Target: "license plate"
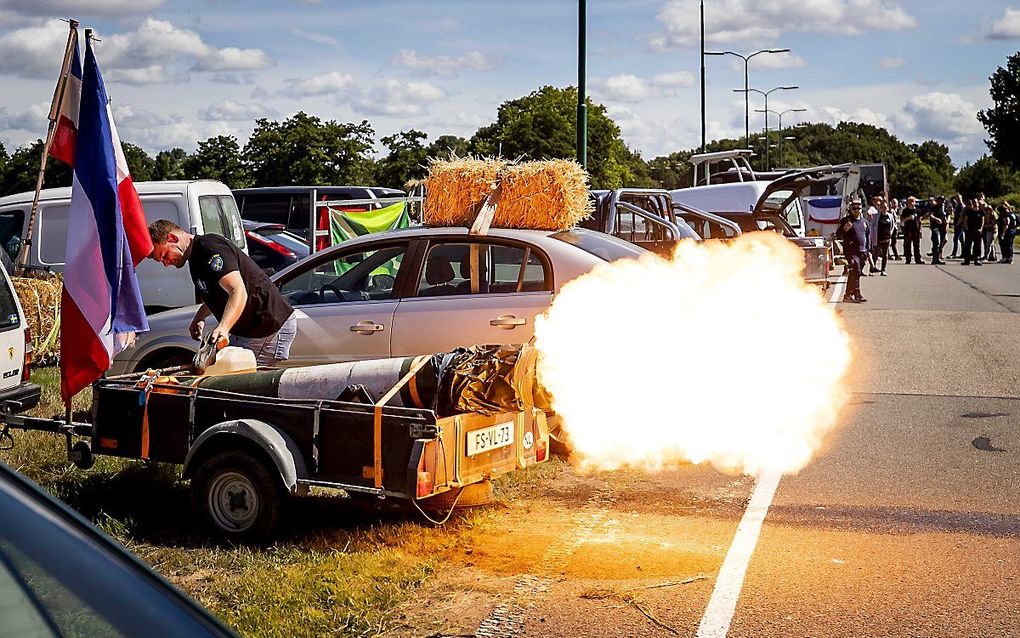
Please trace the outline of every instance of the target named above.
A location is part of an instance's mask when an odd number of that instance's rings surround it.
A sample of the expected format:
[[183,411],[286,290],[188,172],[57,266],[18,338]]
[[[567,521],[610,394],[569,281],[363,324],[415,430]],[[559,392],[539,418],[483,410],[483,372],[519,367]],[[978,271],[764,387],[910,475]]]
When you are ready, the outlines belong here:
[[509,421],[467,433],[467,456],[469,457],[493,450],[511,445],[514,440],[514,421]]

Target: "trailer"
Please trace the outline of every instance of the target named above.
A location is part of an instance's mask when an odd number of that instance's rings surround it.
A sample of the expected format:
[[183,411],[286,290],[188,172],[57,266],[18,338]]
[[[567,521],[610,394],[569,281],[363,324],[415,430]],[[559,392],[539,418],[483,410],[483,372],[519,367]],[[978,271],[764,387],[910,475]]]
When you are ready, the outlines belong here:
[[439,417],[434,407],[402,407],[387,405],[399,393],[416,397],[415,376],[428,358],[420,356],[399,382],[376,401],[360,386],[351,387],[336,399],[290,399],[198,386],[188,377],[169,377],[158,370],[98,380],[94,385],[90,423],[7,414],[0,415],[0,438],[9,437],[12,429],[45,431],[65,436],[69,460],[85,470],[92,467],[96,454],[183,465],[182,476],[191,480],[192,503],[213,532],[232,539],[271,539],[283,519],[288,499],[314,486],[342,490],[350,494],[410,502],[424,514],[438,500],[451,509],[470,486],[487,486],[489,479],[546,461],[549,451],[549,428],[545,411],[535,407],[515,412],[469,412]]

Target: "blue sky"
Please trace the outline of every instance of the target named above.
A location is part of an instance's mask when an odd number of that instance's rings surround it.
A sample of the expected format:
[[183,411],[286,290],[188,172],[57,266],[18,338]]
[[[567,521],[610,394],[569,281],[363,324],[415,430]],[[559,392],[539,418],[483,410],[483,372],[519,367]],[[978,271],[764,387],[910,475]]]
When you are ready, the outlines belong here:
[[[301,110],[329,119],[371,122],[379,136],[416,127],[433,137],[447,133],[467,136],[494,119],[499,104],[547,84],[565,86],[577,83],[577,3],[571,0],[300,1],[178,0],[0,0],[0,141],[11,148],[41,136],[67,29],[57,17],[76,17],[99,34],[97,56],[106,78],[122,137],[153,152],[176,145],[190,150],[209,135],[232,134],[245,141],[256,117],[280,118]],[[976,111],[989,105],[987,77],[1020,47],[1020,2],[928,0],[706,0],[708,48],[746,52],[768,47],[790,47],[792,54],[758,56],[751,66],[751,86],[766,90],[778,85],[798,85],[798,90],[772,94],[770,109],[807,108],[806,114],[789,114],[782,122],[855,120],[885,126],[910,143],[933,138],[948,144],[958,165],[986,152]],[[591,98],[606,104],[628,143],[646,158],[696,146],[700,141],[697,32],[698,0],[641,0],[630,2],[588,0],[588,85]],[[731,91],[743,84],[743,68],[733,57],[708,58],[708,137],[743,135],[743,96]],[[752,113],[752,130],[763,127],[762,115]],[[762,108],[761,98],[753,95],[751,108]]]

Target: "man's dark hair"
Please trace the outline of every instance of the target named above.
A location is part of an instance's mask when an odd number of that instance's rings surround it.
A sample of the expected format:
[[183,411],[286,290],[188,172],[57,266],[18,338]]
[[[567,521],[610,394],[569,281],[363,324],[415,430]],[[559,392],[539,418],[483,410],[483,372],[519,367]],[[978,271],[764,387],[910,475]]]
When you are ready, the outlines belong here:
[[151,239],[154,245],[166,242],[169,234],[175,232],[182,232],[182,229],[172,222],[165,219],[160,219],[151,223],[148,227]]

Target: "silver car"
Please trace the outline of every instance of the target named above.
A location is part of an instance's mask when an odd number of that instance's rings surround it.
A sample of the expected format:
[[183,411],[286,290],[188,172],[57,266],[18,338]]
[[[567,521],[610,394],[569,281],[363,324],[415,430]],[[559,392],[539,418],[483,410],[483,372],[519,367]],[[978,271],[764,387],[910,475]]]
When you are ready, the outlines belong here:
[[[542,231],[491,229],[486,236],[470,235],[467,228],[416,227],[359,237],[302,259],[271,278],[298,312],[298,332],[286,365],[297,366],[434,353],[474,344],[525,343],[532,337],[535,317],[549,306],[555,293],[567,282],[585,273],[603,261],[638,257],[648,251],[608,235],[588,230]],[[139,335],[137,346],[118,355],[110,372],[117,374],[190,362],[198,344],[187,335],[196,305],[153,315],[150,319],[150,331]]]

